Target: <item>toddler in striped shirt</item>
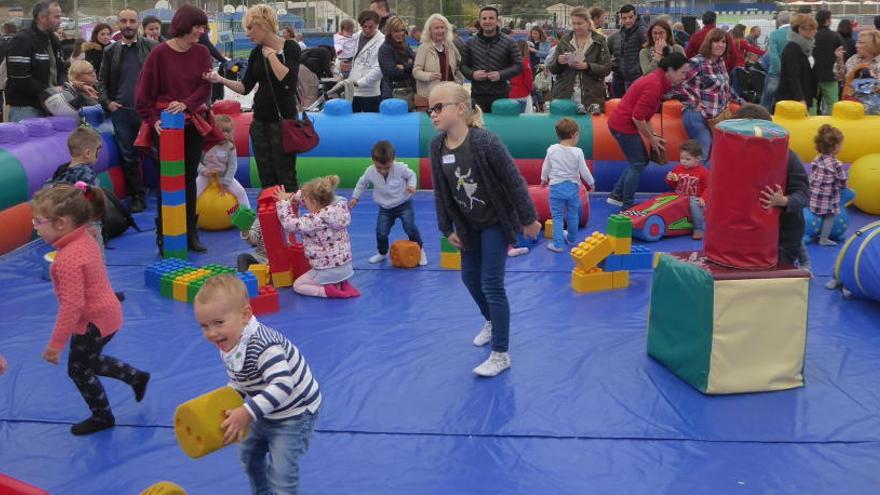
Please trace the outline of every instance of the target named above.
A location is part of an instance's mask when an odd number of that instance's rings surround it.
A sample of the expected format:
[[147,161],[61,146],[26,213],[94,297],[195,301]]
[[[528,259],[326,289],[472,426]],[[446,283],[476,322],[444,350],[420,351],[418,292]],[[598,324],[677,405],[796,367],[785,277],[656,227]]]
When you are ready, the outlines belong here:
[[217,346],[226,368],[230,386],[246,399],[243,406],[226,412],[226,419],[221,423],[226,444],[241,440],[241,458],[250,481],[252,493],[297,493],[299,482],[299,459],[308,449],[322,398],[318,384],[300,351],[282,334],[260,323],[253,315],[244,284],[236,276],[225,274],[207,280],[194,300],[195,315],[207,340]]

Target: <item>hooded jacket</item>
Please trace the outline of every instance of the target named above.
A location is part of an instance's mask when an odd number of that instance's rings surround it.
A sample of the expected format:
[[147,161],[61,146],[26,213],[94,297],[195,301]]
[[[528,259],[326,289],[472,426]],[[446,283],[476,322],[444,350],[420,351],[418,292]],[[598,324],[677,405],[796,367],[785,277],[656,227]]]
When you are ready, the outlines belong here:
[[32,23],[30,27],[18,32],[9,45],[7,55],[8,79],[6,89],[6,102],[11,106],[25,106],[41,108],[40,93],[50,86],[50,65],[52,58],[50,51],[55,55],[54,60],[57,75],[53,85],[60,86],[67,81],[66,66],[61,55],[61,44],[55,36],[37,29],[36,24]]

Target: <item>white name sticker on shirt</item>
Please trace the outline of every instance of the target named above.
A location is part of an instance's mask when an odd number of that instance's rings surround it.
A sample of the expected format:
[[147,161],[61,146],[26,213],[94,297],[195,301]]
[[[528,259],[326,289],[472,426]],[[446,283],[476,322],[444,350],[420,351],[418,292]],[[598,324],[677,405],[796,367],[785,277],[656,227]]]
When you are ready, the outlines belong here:
[[442,157],[442,163],[445,164],[453,164],[456,162],[454,154],[447,154]]

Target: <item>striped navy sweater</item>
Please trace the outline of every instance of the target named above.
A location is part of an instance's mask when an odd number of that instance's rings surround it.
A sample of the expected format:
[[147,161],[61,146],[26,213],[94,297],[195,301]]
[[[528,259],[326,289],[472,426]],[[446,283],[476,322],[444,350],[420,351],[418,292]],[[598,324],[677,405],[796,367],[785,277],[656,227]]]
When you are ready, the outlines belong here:
[[299,416],[305,412],[316,413],[322,401],[318,383],[314,378],[308,365],[297,347],[280,333],[258,322],[253,316],[242,334],[242,343],[235,349],[223,356],[231,386],[245,397],[245,407],[254,419],[280,420]]

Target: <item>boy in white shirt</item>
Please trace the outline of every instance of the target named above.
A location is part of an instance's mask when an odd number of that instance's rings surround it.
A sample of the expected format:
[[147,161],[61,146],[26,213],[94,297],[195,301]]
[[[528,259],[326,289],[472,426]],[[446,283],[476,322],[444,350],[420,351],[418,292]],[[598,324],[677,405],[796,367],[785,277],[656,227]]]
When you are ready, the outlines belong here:
[[[369,263],[378,263],[386,259],[389,247],[389,233],[395,222],[399,217],[410,241],[423,245],[418,228],[415,223],[412,197],[416,191],[416,176],[406,164],[395,162],[395,149],[389,141],[379,141],[372,147],[371,156],[374,162],[358,181],[348,206],[352,210],[358,202],[361,195],[369,186],[373,185],[373,199],[379,206],[376,232],[378,253],[369,259]],[[419,266],[427,265],[426,254],[422,248]]]
[[550,208],[553,221],[553,240],[547,246],[550,251],[563,252],[565,243],[563,225],[567,225],[568,243],[575,244],[579,225],[580,193],[580,182],[581,178],[591,190],[594,185],[594,178],[587,167],[582,149],[577,146],[579,138],[579,126],[572,118],[561,118],[555,127],[560,143],[549,146],[542,168],[541,175],[542,186],[550,185]]

